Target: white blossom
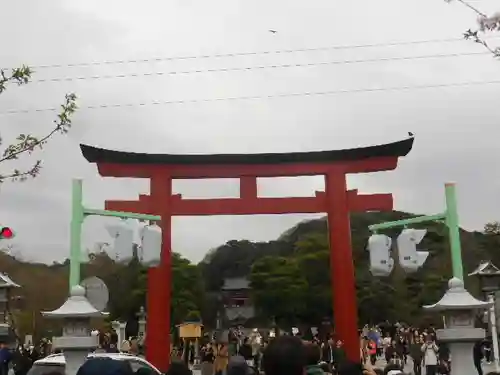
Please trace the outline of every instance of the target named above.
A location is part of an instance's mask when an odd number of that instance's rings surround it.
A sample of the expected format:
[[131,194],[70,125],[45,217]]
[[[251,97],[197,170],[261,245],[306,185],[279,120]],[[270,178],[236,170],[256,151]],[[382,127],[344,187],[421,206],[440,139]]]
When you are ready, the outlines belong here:
[[[477,21],[478,22],[480,30],[483,32],[488,31],[500,31],[500,12],[498,12],[488,17],[480,16]],[[451,1],[449,0],[444,0],[447,1]]]

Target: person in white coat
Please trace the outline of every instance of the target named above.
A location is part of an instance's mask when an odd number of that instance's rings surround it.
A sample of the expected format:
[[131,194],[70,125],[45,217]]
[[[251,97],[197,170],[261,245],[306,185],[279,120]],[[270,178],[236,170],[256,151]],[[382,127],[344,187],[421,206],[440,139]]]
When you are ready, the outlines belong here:
[[439,362],[439,358],[438,353],[439,349],[437,345],[433,336],[429,335],[426,338],[426,342],[423,344],[421,349],[423,353],[423,363],[426,369],[426,375],[436,375]]

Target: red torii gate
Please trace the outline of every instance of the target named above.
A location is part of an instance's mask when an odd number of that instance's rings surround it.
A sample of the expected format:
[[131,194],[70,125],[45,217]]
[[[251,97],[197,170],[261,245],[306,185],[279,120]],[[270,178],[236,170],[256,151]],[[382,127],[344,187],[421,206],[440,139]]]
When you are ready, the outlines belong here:
[[[347,190],[346,175],[352,173],[362,173],[393,170],[397,167],[399,157],[406,156],[412,149],[414,138],[376,146],[330,151],[291,153],[194,155],[173,155],[136,153],[108,150],[85,145],[80,145],[84,157],[91,163],[96,163],[101,176],[112,177],[150,178],[150,195],[141,195],[138,201],[105,201],[106,210],[141,213],[161,216],[162,248],[160,265],[148,271],[148,321],[146,337],[147,359],[161,370],[166,371],[169,365],[171,276],[171,216],[276,214],[297,213],[327,213],[329,233],[331,278],[335,328],[339,338],[344,341],[347,355],[350,360],[358,362],[360,358],[354,271],[351,246],[350,211],[377,211],[393,209],[392,194],[358,195],[357,190]],[[318,192],[312,197],[260,198],[257,194],[257,177],[307,176],[323,175],[325,179],[325,192]],[[184,199],[180,194],[172,195],[172,179],[200,179],[204,178],[238,178],[240,182],[240,197],[219,199]]]

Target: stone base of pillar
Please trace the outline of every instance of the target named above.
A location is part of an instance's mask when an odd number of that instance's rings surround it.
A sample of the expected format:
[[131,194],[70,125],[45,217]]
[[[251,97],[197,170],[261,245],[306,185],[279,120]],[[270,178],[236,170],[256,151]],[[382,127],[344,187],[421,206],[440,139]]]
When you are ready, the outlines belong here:
[[436,331],[438,340],[445,343],[449,346],[451,359],[451,367],[450,372],[454,375],[465,375],[476,374],[476,370],[474,366],[472,353],[475,342],[484,338],[485,333],[483,329],[479,328],[451,328],[447,329],[440,329]]

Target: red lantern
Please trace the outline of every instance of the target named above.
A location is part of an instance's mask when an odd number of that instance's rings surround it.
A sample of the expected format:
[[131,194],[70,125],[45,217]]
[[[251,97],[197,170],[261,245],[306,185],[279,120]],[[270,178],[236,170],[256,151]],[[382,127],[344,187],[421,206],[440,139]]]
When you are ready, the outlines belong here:
[[0,231],[0,238],[3,239],[11,239],[14,237],[14,233],[11,228],[7,227],[2,227]]

